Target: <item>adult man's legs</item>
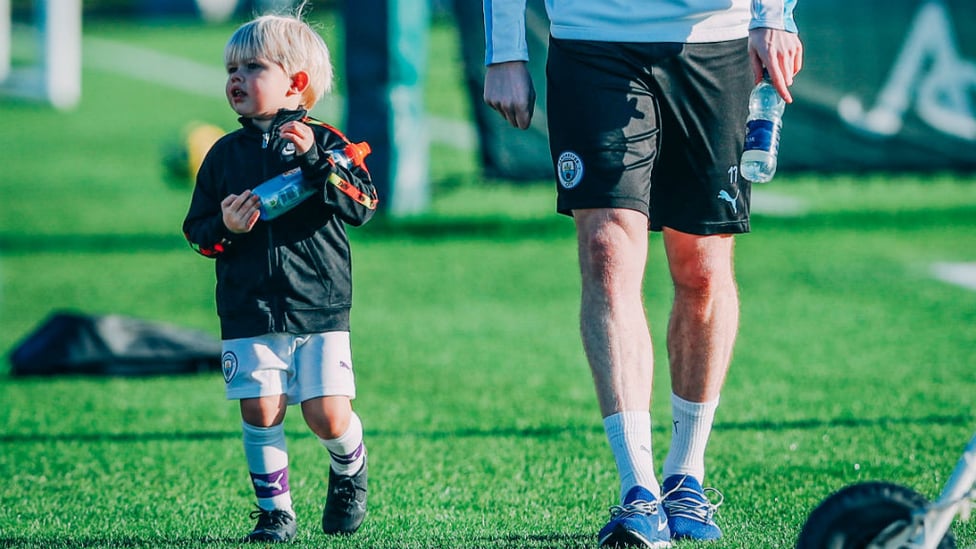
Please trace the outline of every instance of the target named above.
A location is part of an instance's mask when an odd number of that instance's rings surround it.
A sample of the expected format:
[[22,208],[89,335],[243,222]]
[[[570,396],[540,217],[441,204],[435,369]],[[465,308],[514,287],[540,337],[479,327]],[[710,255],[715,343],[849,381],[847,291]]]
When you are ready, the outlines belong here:
[[664,241],[675,292],[675,296],[668,329],[668,348],[672,386],[673,433],[672,444],[664,464],[664,505],[668,513],[673,537],[678,538],[713,539],[721,537],[721,532],[712,519],[716,506],[709,502],[701,487],[704,477],[704,455],[720,393],[728,370],[738,325],[738,299],[733,270],[732,253],[734,240],[731,235],[697,236],[664,228]]
[[582,288],[581,305],[581,329],[584,348],[592,370],[601,412],[605,416],[625,411],[645,411],[649,409],[652,366],[651,342],[643,305],[642,288],[647,252],[647,217],[637,211],[622,209],[590,209],[573,211],[577,227]]
[[682,398],[694,402],[706,402],[718,398],[726,376],[738,327],[739,309],[732,259],[734,240],[732,235],[697,236],[664,228],[664,244],[675,289],[675,295],[668,330],[668,350],[673,391]]
[[617,465],[621,483],[621,505],[613,507],[611,521],[598,533],[601,545],[640,545],[646,547],[670,547],[670,535],[666,519],[659,506],[660,490],[654,471],[651,443],[649,410],[653,363],[651,342],[642,299],[643,277],[647,254],[647,218],[640,212],[623,209],[589,209],[573,211],[577,227],[582,285],[581,312],[581,331],[583,344],[591,369],[609,443]]

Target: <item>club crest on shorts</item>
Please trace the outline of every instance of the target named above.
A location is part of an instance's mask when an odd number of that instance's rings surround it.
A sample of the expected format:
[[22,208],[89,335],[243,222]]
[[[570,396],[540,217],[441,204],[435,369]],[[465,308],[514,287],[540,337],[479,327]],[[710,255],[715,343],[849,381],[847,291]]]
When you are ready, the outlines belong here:
[[238,370],[238,360],[236,356],[233,352],[228,351],[223,353],[221,360],[222,373],[226,383],[229,383],[235,376]]
[[565,151],[558,157],[557,168],[558,176],[560,185],[567,189],[572,189],[580,182],[583,176],[583,164],[579,156],[575,153],[571,151]]

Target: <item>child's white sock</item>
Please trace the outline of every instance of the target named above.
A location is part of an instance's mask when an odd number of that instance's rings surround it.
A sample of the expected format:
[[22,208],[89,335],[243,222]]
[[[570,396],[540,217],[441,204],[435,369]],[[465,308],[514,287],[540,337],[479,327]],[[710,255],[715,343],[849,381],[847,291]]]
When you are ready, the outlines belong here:
[[283,425],[278,425],[266,428],[258,427],[242,421],[244,449],[258,505],[261,509],[268,510],[281,509],[294,514],[288,481],[288,458]]
[[649,412],[624,411],[604,418],[604,426],[617,467],[621,484],[621,500],[634,485],[640,485],[658,497],[660,496],[660,487],[654,473],[654,469],[651,438],[651,421]]
[[673,428],[672,443],[664,463],[663,471],[665,479],[673,475],[690,475],[700,482],[704,482],[704,456],[719,399],[702,403],[689,402],[672,393]]
[[361,421],[356,413],[352,412],[349,425],[346,431],[337,438],[328,440],[319,438],[323,446],[328,450],[331,457],[331,467],[337,474],[349,476],[359,472],[365,459],[365,448],[363,438],[363,429]]

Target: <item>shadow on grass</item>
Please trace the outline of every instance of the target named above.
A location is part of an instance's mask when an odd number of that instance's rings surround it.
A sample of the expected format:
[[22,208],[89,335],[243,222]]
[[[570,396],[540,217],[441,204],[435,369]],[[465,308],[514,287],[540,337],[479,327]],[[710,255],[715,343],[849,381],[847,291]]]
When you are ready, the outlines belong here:
[[48,235],[28,234],[8,234],[0,234],[0,253],[9,254],[21,254],[63,252],[86,253],[94,252],[103,253],[122,251],[126,252],[139,251],[155,251],[190,250],[188,243],[178,234],[52,234]]
[[490,239],[521,240],[557,236],[575,237],[575,229],[571,220],[564,216],[554,214],[550,216],[528,219],[515,219],[500,215],[477,217],[422,216],[415,218],[398,219],[380,218],[373,221],[357,232],[367,239],[408,238],[435,241],[467,239]]
[[[816,418],[782,421],[717,422],[714,429],[718,431],[764,431],[811,430],[815,429],[845,427],[849,428],[886,427],[901,425],[969,425],[975,420],[972,415],[930,415],[913,417],[851,418]],[[53,441],[95,443],[99,442],[118,443],[129,443],[155,441],[184,441],[237,439],[241,436],[239,431],[195,431],[173,432],[87,433],[7,433],[0,435],[0,443],[41,443]],[[367,430],[366,437],[392,438],[413,437],[434,440],[485,438],[522,438],[543,439],[554,438],[586,432],[593,433],[602,433],[603,427],[595,423],[584,425],[558,425],[523,428],[501,428],[489,429],[463,428],[455,430]],[[669,429],[670,425],[654,426],[655,432]],[[293,434],[299,437],[309,437],[314,436],[306,431]]]
[[874,231],[888,227],[910,232],[937,229],[941,227],[956,227],[973,226],[976,219],[976,206],[970,205],[959,206],[893,210],[871,210],[867,205],[863,211],[822,212],[808,213],[798,217],[767,216],[760,213],[753,216],[756,220],[753,229],[765,232],[782,231],[789,232],[808,231],[812,228],[866,231]]
[[[353,228],[349,230],[351,236],[363,240],[410,239],[434,241],[501,239],[514,241],[556,236],[571,236],[575,234],[572,222],[554,215],[548,218],[530,219],[512,219],[501,216],[468,218],[424,217],[414,219],[394,220],[379,218],[360,228]],[[107,253],[114,252],[190,250],[189,246],[176,227],[172,234],[34,234],[0,233],[0,253],[11,254],[66,252],[84,253],[89,252]]]
[[[503,240],[514,241],[558,237],[574,238],[575,228],[570,218],[555,214],[529,219],[518,219],[496,214],[488,216],[445,216],[435,215],[398,219],[379,216],[363,227],[350,229],[350,236],[359,240],[413,239],[432,242],[463,240]],[[902,211],[873,211],[812,213],[797,217],[784,218],[755,214],[764,231],[808,231],[811,227],[836,229],[875,230],[890,226],[905,230],[925,230],[933,227],[972,225],[976,215],[976,208],[968,206],[961,207]],[[34,234],[0,233],[0,254],[22,254],[45,252],[98,252],[167,251],[190,249],[175,227],[173,234]]]
[[820,418],[801,419],[785,421],[768,421],[762,420],[739,422],[717,422],[714,430],[761,431],[808,430],[832,427],[846,427],[850,428],[873,427],[885,427],[899,425],[965,425],[974,423],[975,418],[971,415],[927,415],[929,416],[907,417],[853,418],[854,417],[824,419]]
[[103,538],[86,536],[72,537],[43,537],[39,536],[35,538],[29,537],[0,537],[0,548],[12,547],[28,549],[71,549],[104,548],[135,549],[139,548],[156,549],[163,547],[175,549],[180,548],[211,547],[238,547],[242,545],[240,539],[220,539],[209,537],[165,538],[150,538],[110,536]]
[[595,533],[576,532],[564,534],[543,534],[539,535],[527,534],[512,534],[503,536],[479,537],[474,539],[471,543],[466,545],[462,544],[460,547],[506,547],[550,549],[590,548],[596,546],[596,538]]
[[[167,547],[172,549],[198,547],[242,547],[240,539],[223,539],[211,537],[159,538],[108,536],[104,538],[85,536],[73,537],[0,537],[0,548],[9,547],[39,549],[111,548],[130,549]],[[407,542],[388,540],[384,543],[368,542],[371,549],[398,549],[405,548],[454,549],[504,547],[514,547],[530,549],[567,549],[596,547],[593,534],[573,533],[569,534],[528,535],[518,534],[476,537],[469,540],[462,539],[449,541],[437,540]],[[363,541],[353,538],[346,540],[329,540],[343,543],[335,546],[363,547]],[[320,543],[297,541],[291,547],[320,547]],[[336,544],[328,543],[330,547]]]

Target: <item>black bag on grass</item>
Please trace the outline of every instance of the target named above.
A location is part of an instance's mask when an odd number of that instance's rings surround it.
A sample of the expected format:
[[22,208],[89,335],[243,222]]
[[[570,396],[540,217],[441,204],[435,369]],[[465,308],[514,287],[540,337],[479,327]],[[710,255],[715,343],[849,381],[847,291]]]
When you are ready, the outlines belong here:
[[154,322],[118,315],[97,316],[66,312],[55,312],[16,346],[10,355],[13,376],[39,376],[69,374],[132,376],[192,373],[220,369],[221,342],[207,333],[158,322]]

